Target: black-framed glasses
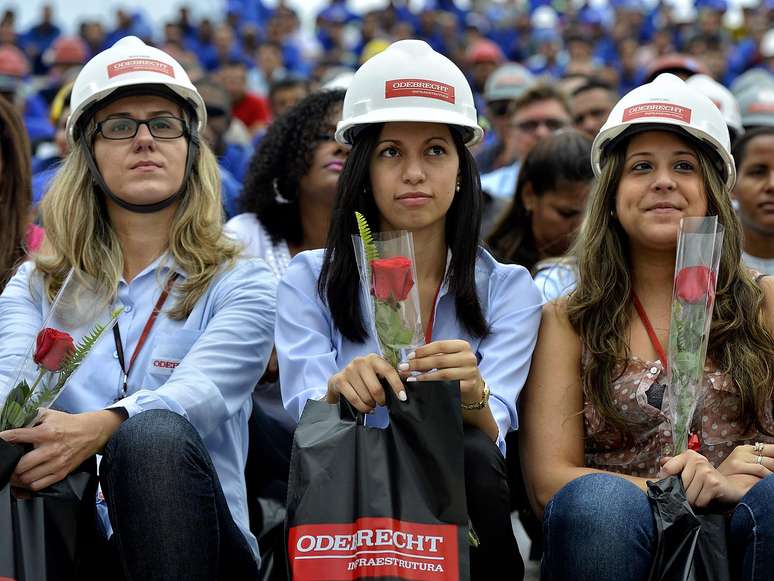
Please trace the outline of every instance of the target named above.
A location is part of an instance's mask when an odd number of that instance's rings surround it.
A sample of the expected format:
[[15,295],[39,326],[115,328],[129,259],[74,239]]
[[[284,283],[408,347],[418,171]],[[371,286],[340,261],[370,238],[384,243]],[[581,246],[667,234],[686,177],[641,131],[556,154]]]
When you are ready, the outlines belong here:
[[100,133],[105,139],[114,140],[134,139],[141,125],[146,125],[152,136],[158,139],[175,139],[187,134],[187,125],[185,120],[170,116],[161,116],[145,120],[141,120],[125,117],[110,118],[96,124],[95,134]]

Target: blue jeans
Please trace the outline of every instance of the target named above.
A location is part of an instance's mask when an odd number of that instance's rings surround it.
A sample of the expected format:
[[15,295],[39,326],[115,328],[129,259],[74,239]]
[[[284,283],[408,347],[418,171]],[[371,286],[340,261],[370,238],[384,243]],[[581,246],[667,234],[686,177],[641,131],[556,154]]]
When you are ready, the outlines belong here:
[[[646,494],[633,484],[619,477],[607,474],[589,474],[573,480],[558,492],[546,506],[543,523],[545,550],[542,566],[542,581],[574,580],[615,581],[644,581],[648,579],[655,543],[655,520]],[[774,475],[770,475],[752,488],[734,509],[731,519],[729,536],[732,578],[753,581],[770,579],[774,566]]]
[[124,577],[129,580],[227,580],[258,579],[258,567],[247,542],[232,518],[209,454],[197,432],[185,418],[169,411],[153,410],[141,413],[125,421],[112,437],[105,449],[100,469],[100,476],[114,533],[113,540]]
[[742,579],[755,581],[767,579],[771,579],[774,569],[774,475],[769,475],[753,487],[741,500],[733,512],[730,523],[729,545],[733,571],[741,571]]

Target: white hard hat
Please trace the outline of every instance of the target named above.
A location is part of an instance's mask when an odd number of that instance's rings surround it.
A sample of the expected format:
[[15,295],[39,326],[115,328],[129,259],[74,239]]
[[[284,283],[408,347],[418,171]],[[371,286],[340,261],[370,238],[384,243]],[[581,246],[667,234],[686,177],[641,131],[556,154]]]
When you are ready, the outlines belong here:
[[465,133],[465,142],[469,146],[479,142],[483,136],[483,129],[477,124],[477,115],[471,89],[463,73],[452,61],[432,49],[426,42],[417,40],[403,40],[395,43],[363,64],[356,73],[346,94],[343,106],[342,119],[337,125],[336,140],[343,144],[352,144],[357,129],[369,124],[404,121],[443,123],[462,128]]
[[774,125],[774,84],[761,84],[763,85],[748,88],[739,94],[738,99],[741,111],[742,122],[745,127],[766,126],[770,126]]
[[739,104],[733,94],[726,87],[719,83],[709,76],[704,74],[697,74],[686,80],[686,85],[695,89],[710,99],[718,108],[721,112],[728,126],[735,131],[738,135],[744,132],[742,124],[741,113]]
[[168,54],[158,49],[147,45],[135,36],[128,36],[119,40],[111,47],[99,53],[86,63],[78,75],[74,83],[71,98],[71,113],[67,123],[67,135],[69,143],[73,146],[76,138],[75,131],[82,116],[96,104],[107,98],[118,89],[144,85],[157,85],[160,89],[165,87],[179,96],[184,102],[189,104],[196,114],[196,132],[201,133],[206,124],[206,110],[204,102],[181,65]]
[[706,96],[688,87],[681,78],[665,72],[653,81],[629,91],[615,106],[593,142],[591,161],[595,175],[599,177],[605,150],[629,128],[643,130],[661,127],[684,134],[716,154],[721,164],[720,170],[728,190],[732,189],[736,179],[734,160],[730,152],[730,138],[726,122],[717,106]]
[[552,29],[558,26],[559,20],[557,12],[551,6],[543,5],[536,8],[532,14],[530,20],[531,26],[536,29]]

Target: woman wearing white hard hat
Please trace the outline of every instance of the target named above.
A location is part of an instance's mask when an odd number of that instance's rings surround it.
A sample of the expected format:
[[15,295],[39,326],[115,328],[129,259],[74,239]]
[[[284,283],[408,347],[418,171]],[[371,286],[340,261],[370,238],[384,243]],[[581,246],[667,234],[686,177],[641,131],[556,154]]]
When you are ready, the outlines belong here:
[[20,268],[0,298],[0,376],[18,363],[50,308],[50,300],[71,268],[77,268],[112,291],[113,309],[124,309],[112,334],[97,344],[51,410],[42,412],[35,426],[0,433],[9,442],[34,444],[36,448],[21,459],[12,478],[13,485],[37,491],[59,481],[88,457],[101,453],[100,480],[106,503],[97,504],[103,527],[110,535],[111,566],[130,579],[250,579],[257,575],[258,551],[247,516],[244,473],[252,389],[265,368],[272,346],[275,291],[272,275],[262,263],[237,258],[239,249],[223,235],[217,160],[198,136],[206,121],[205,105],[180,65],[166,53],[147,46],[135,37],[125,37],[87,63],[74,82],[68,131],[72,149],[52,184],[41,211],[48,231],[48,248]]
[[[767,579],[774,564],[774,521],[770,505],[774,495],[774,448],[771,387],[774,383],[774,279],[758,279],[741,264],[741,232],[728,196],[736,177],[725,120],[714,103],[671,74],[664,74],[624,96],[614,108],[592,147],[592,164],[597,177],[577,245],[579,282],[568,298],[547,304],[522,406],[522,462],[533,506],[544,519],[543,579],[647,580],[656,539],[654,518],[646,495],[646,481],[680,474],[690,505],[729,512],[733,579]],[[665,408],[666,356],[678,229],[681,218],[716,215],[725,229],[704,383],[706,391],[691,428],[699,436],[699,447],[668,459],[661,454],[672,442],[671,422]]]
[[[307,399],[324,398],[333,403],[343,396],[361,412],[375,411],[368,424],[385,425],[384,394],[377,378],[383,378],[405,399],[401,378],[418,371],[418,379],[460,380],[465,434],[466,489],[471,520],[482,544],[471,552],[471,570],[473,579],[521,578],[524,569],[509,522],[509,496],[503,455],[505,433],[517,427],[516,401],[527,373],[538,326],[541,298],[524,267],[498,264],[478,243],[482,201],[476,164],[467,148],[482,138],[470,87],[460,69],[421,40],[398,41],[360,67],[348,89],[335,138],[353,146],[341,177],[326,251],[301,252],[293,259],[280,285],[276,342],[285,407],[299,417]],[[426,345],[417,349],[400,374],[378,355],[378,344],[363,326],[358,273],[350,235],[357,233],[355,211],[360,211],[376,231],[407,230],[413,234],[418,285]]]

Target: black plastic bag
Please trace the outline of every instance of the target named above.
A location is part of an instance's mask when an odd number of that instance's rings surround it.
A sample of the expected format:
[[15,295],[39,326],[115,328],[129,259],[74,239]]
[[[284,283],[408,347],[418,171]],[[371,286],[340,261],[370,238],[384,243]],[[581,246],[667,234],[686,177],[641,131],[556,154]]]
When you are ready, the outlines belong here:
[[337,406],[318,401],[308,401],[295,434],[292,454],[287,508],[288,512],[287,532],[289,567],[293,579],[300,581],[325,581],[360,579],[469,580],[469,532],[464,480],[463,430],[458,382],[419,382],[406,384],[408,401],[400,402],[387,384],[383,384],[391,423],[386,429],[368,427],[343,399]]
[[648,495],[654,514],[657,532],[656,548],[649,581],[730,581],[728,550],[726,534],[726,520],[723,514],[696,514],[686,499],[684,488],[680,476],[671,476],[656,482],[648,482]]
[[4,532],[0,537],[0,577],[8,577],[21,581],[69,581],[83,578],[81,570],[88,558],[86,550],[94,545],[95,525],[96,463],[93,457],[62,481],[36,493],[26,493],[13,490],[7,480],[24,452],[20,447],[0,440],[0,475],[7,475],[6,480],[0,483],[0,530]]

